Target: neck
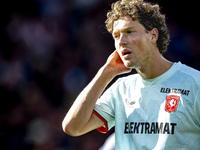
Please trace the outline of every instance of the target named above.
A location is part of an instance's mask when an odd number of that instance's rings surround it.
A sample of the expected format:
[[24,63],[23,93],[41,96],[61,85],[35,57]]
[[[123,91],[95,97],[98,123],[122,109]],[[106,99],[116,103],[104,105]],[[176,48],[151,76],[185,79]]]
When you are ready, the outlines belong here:
[[159,55],[159,56],[152,58],[152,60],[147,63],[142,67],[135,70],[141,75],[141,77],[144,79],[150,79],[155,78],[161,75],[171,68],[171,67],[173,64],[173,63],[167,60],[160,54]]

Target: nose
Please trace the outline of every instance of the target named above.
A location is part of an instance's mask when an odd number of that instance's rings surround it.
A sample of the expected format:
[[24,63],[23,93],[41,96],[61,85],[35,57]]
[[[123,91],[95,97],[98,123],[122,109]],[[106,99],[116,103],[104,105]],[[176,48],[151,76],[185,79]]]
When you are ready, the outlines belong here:
[[119,45],[122,46],[127,44],[126,34],[125,36],[122,32],[120,35],[119,41]]

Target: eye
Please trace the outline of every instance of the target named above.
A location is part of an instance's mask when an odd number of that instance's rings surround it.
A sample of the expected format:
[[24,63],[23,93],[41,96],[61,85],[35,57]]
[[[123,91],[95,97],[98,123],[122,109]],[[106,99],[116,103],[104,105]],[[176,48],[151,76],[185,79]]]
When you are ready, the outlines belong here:
[[129,34],[134,32],[130,30],[127,30],[128,35]]
[[114,39],[118,39],[120,37],[118,35],[114,35],[113,37]]

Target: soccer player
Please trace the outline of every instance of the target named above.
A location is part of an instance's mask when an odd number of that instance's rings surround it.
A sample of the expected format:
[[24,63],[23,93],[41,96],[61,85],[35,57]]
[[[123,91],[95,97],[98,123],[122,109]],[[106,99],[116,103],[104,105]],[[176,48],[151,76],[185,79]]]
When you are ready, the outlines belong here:
[[[165,21],[165,16],[160,13],[158,5],[151,4],[142,0],[124,0],[113,3],[112,8],[107,15],[106,25],[107,29],[113,36],[115,44],[116,50],[112,53],[93,79],[79,95],[63,120],[63,130],[68,134],[74,136],[79,136],[97,128],[101,132],[105,133],[115,125],[115,150],[141,150],[145,149],[164,150],[175,149],[177,150],[200,149],[200,72],[179,62],[171,62],[165,59],[162,55],[166,50],[169,43],[169,36]],[[108,89],[103,93],[104,89],[113,78],[120,74],[126,73],[131,71],[131,69],[136,69],[137,74],[127,76],[120,78]]]

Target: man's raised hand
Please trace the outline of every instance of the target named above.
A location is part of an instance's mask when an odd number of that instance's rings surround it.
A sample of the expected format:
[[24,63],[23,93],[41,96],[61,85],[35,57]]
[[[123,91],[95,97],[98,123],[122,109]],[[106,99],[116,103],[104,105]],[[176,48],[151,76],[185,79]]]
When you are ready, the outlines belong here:
[[121,74],[127,73],[131,71],[131,68],[127,68],[124,64],[119,55],[117,51],[115,50],[108,58],[106,64],[103,66],[106,67],[112,70],[115,76]]

